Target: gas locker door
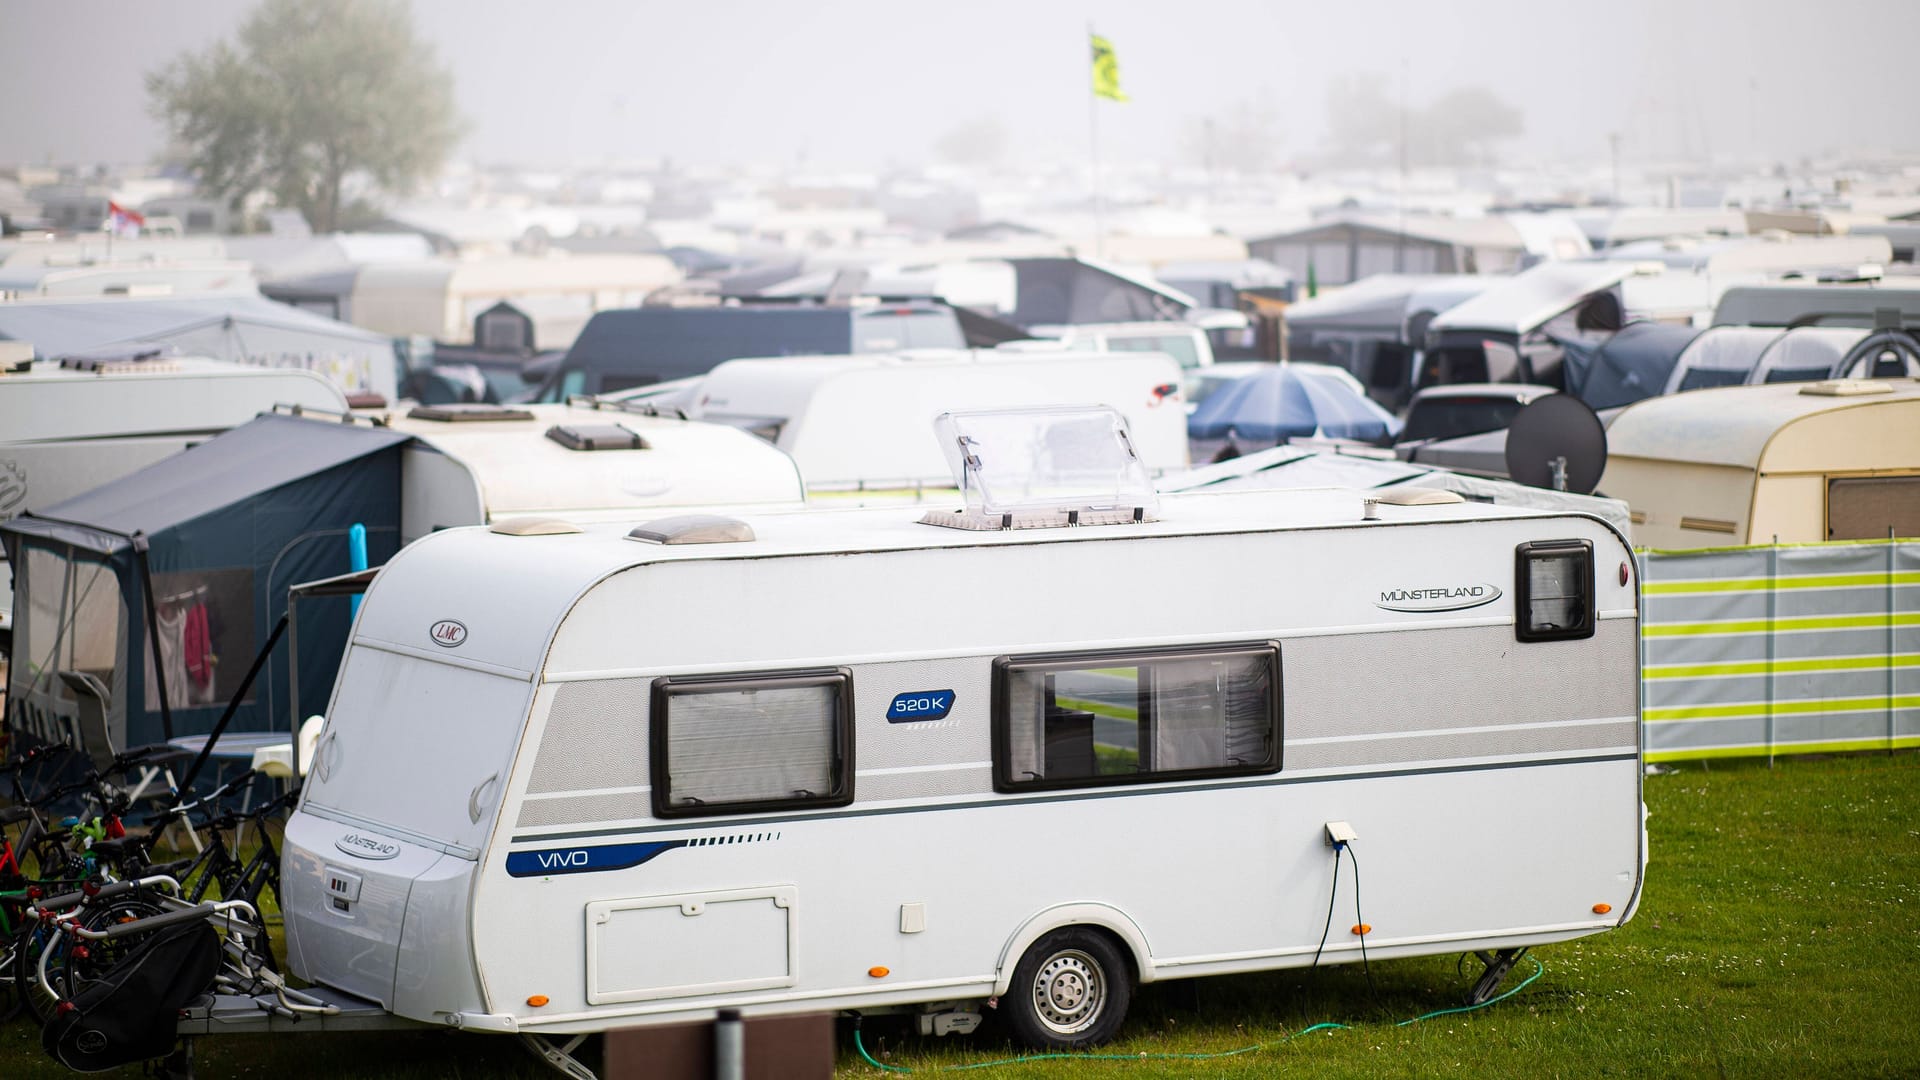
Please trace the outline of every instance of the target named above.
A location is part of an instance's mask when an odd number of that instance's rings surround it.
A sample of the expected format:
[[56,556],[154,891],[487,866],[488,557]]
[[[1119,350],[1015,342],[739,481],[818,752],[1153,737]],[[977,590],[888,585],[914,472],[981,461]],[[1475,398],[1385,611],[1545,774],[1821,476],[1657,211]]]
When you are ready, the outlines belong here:
[[593,901],[586,907],[587,1001],[595,1005],[788,987],[795,983],[797,889],[788,885],[764,888]]

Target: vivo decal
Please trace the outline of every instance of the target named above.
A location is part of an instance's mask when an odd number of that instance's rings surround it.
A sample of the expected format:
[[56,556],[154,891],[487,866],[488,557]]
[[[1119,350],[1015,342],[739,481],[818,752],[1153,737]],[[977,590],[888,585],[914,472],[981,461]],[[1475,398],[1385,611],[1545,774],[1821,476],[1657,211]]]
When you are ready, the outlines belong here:
[[430,630],[430,636],[435,644],[448,648],[457,647],[465,641],[467,636],[467,629],[462,623],[452,620],[442,620],[433,624]]
[[399,844],[378,840],[355,833],[349,833],[336,840],[335,845],[341,851],[360,858],[374,860],[392,859],[400,853]]
[[1503,590],[1493,584],[1472,584],[1467,585],[1391,590],[1382,592],[1375,606],[1389,611],[1406,612],[1438,612],[1470,609],[1488,604],[1500,598]]

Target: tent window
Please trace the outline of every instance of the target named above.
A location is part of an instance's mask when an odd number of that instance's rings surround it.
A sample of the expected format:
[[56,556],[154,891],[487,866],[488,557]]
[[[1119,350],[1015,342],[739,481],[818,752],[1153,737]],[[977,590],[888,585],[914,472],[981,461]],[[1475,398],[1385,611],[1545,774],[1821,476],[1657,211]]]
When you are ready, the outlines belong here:
[[1831,371],[1826,365],[1817,367],[1778,367],[1767,370],[1764,379],[1767,384],[1794,382],[1818,381],[1828,377]]
[[1677,389],[1682,392],[1694,389],[1745,384],[1749,372],[1742,370],[1707,368],[1696,367],[1686,371]]
[[685,816],[800,807],[844,805],[852,800],[851,677],[845,670],[778,675],[655,680],[652,693],[652,780],[654,812],[661,816]]
[[1281,721],[1279,645],[1264,643],[1204,649],[1055,657],[1001,658],[995,672],[995,783],[997,791],[1092,786],[1271,772],[1279,769]]
[[[255,640],[253,621],[255,601],[252,570],[246,568],[153,573],[158,662],[164,673],[169,708],[176,709],[225,704],[238,689],[252,660]],[[156,712],[160,709],[160,680],[150,651],[147,662],[145,709]]]
[[101,562],[67,557],[46,548],[27,546],[16,579],[18,585],[15,633],[11,657],[9,696],[14,728],[54,740],[66,737],[54,718],[72,718],[76,706],[73,689],[58,673],[65,671],[93,677],[111,695],[119,677],[118,665],[124,628],[121,586],[111,569]]

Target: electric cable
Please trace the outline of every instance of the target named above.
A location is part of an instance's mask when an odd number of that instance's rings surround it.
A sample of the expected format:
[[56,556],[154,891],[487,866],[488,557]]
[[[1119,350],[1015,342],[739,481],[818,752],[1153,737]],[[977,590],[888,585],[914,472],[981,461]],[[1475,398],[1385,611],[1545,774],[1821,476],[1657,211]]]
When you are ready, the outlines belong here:
[[1360,872],[1352,841],[1348,841],[1343,847],[1348,857],[1353,862],[1356,921],[1356,931],[1360,939],[1363,967],[1370,993],[1377,997],[1377,990],[1371,975],[1367,952],[1367,931],[1361,909],[1361,895]]
[[[960,1072],[1000,1066],[1052,1060],[1117,1061],[1137,1062],[1161,1060],[1203,1061],[1242,1056],[1285,1043],[1305,1035],[1324,1030],[1353,1030],[1362,1025],[1321,1022],[1274,1039],[1226,1051],[1175,1053],[1104,1053],[1054,1052],[1010,1057],[968,1064],[918,1068],[885,1064],[874,1058],[864,1045],[861,1032],[861,1016],[854,1015],[853,1043],[857,1053],[868,1065],[886,1072],[902,1074],[921,1072]],[[1438,1009],[1396,1022],[1393,1027],[1404,1027],[1435,1018],[1472,1012],[1497,1004],[1521,992],[1544,974],[1544,964],[1530,955],[1526,958],[1534,964],[1534,972],[1509,990],[1478,1004]]]
[[1328,905],[1327,917],[1322,936],[1316,949],[1311,967],[1317,969],[1330,929],[1337,899],[1337,888],[1340,864],[1340,848],[1345,847],[1345,842],[1341,842],[1336,846],[1334,870]]

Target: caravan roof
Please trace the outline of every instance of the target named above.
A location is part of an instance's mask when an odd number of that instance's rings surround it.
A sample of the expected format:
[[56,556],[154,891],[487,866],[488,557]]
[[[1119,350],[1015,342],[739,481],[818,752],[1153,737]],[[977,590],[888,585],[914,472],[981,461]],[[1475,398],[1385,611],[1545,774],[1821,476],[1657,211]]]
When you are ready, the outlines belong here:
[[1920,324],[1920,284],[1885,282],[1818,284],[1781,283],[1737,286],[1726,290],[1715,309],[1711,324],[1783,327],[1818,324],[1873,327],[1878,310],[1895,309],[1904,325]]
[[[739,543],[671,545],[630,540],[626,525],[590,525],[578,534],[531,537],[507,536],[482,528],[448,530],[400,552],[374,582],[354,634],[359,642],[394,642],[412,650],[422,634],[421,610],[439,610],[445,596],[459,594],[470,601],[462,617],[470,631],[461,656],[501,672],[540,672],[555,629],[585,592],[614,573],[639,565],[689,560],[751,563],[777,556],[1020,546],[1120,538],[1247,533],[1350,526],[1361,519],[1361,493],[1343,490],[1163,496],[1158,520],[1095,528],[1023,529],[976,531],[922,525],[920,507],[883,507],[832,512],[768,512],[742,516],[755,539]],[[1538,511],[1463,502],[1395,511],[1425,522],[1509,519],[1540,515]],[[538,543],[545,551],[541,560],[528,561],[525,548]],[[607,635],[609,655],[622,651],[616,635]],[[487,581],[486,590],[472,589],[473,581]]]
[[338,387],[314,372],[300,369],[275,369],[192,356],[162,357],[84,371],[49,360],[36,361],[27,372],[0,375],[0,444],[107,438],[181,432],[210,433],[238,425],[278,403],[322,410],[344,410],[347,404]]
[[[803,502],[804,494],[795,464],[787,455],[747,433],[730,427],[609,408],[532,405],[419,409],[387,419],[392,430],[415,436],[432,451],[409,449],[409,468],[429,467],[413,456],[437,451],[466,469],[466,478],[449,477],[422,496],[445,500],[449,487],[471,485],[479,503],[455,520],[435,520],[405,531],[407,540],[436,525],[477,523],[515,515],[562,514],[581,519],[630,516],[643,507]],[[626,449],[581,450],[572,448],[553,437],[561,428],[574,431],[616,429],[630,433],[645,445]]]
[[[1885,391],[1835,395],[1808,391],[1822,384],[1797,383],[1715,388],[1647,399],[1620,413],[1608,430],[1609,457],[1691,462],[1754,469],[1796,468],[1816,458],[1827,468],[1867,469],[1920,468],[1920,383],[1912,380],[1877,380],[1855,386],[1884,387]],[[1906,419],[1905,431],[1881,429],[1880,415],[1891,421],[1895,415]],[[1796,428],[1800,423],[1818,418],[1822,423]],[[1871,415],[1873,428],[1864,427]]]

